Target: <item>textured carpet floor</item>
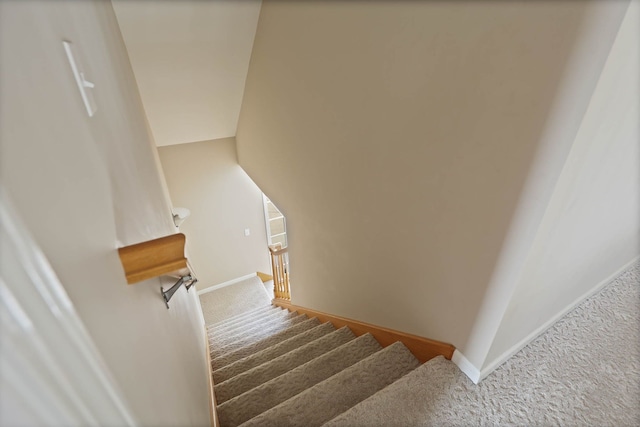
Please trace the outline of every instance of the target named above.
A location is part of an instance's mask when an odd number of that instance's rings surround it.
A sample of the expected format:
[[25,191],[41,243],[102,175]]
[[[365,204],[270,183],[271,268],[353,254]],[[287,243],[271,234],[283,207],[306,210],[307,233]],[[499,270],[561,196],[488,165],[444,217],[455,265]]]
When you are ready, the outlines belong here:
[[584,302],[509,360],[478,385],[474,384],[452,364],[442,358],[437,358],[423,365],[400,380],[326,424],[331,427],[422,426],[522,425],[531,426],[561,425],[566,426],[640,426],[640,264],[636,264],[595,295]]
[[639,262],[583,303],[505,363],[478,385],[474,385],[453,363],[439,356],[420,366],[404,346],[398,343],[384,349],[368,334],[356,338],[346,329],[338,330],[315,319],[294,316],[277,308],[256,304],[242,314],[231,315],[207,328],[214,357],[212,361],[221,426],[328,426],[335,427],[523,425],[528,426],[640,426],[640,264]]
[[209,325],[220,322],[233,316],[247,312],[257,308],[270,305],[270,298],[263,285],[261,280],[257,277],[253,277],[246,280],[209,292],[200,295],[200,300],[205,320],[205,324]]

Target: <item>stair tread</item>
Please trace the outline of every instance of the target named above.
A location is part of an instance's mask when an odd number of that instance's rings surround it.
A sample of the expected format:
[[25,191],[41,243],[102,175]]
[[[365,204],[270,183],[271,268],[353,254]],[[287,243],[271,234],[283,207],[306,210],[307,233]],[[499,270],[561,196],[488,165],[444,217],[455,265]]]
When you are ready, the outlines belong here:
[[229,353],[224,354],[217,357],[212,360],[212,367],[215,370],[227,365],[280,342],[306,331],[322,323],[316,318],[312,318],[299,323],[289,328],[267,337],[261,340],[235,350]]
[[419,362],[402,343],[397,342],[295,396],[246,422],[243,426],[303,426],[307,427],[320,426],[335,417],[407,374],[419,366]]
[[349,328],[344,327],[334,332],[323,336],[305,345],[234,377],[215,386],[216,399],[218,404],[221,404],[228,400],[283,374],[352,340],[356,337]]
[[285,314],[261,323],[257,324],[246,330],[240,331],[236,334],[230,336],[226,336],[219,341],[212,337],[209,341],[211,348],[210,353],[217,356],[231,351],[249,343],[261,339],[270,334],[272,334],[298,323],[308,317],[290,313],[285,313]]
[[449,419],[438,419],[437,415],[450,413],[446,411],[434,411],[434,404],[443,402],[438,397],[447,394],[450,388],[458,384],[459,370],[453,363],[442,356],[432,359],[387,387],[374,394],[328,422],[323,426],[330,427],[368,427],[372,425],[445,425],[453,422]]
[[247,313],[247,315],[233,323],[215,328],[211,328],[206,331],[209,336],[221,336],[232,333],[234,331],[240,330],[262,319],[270,318],[276,315],[285,313],[288,311],[275,307],[268,310]]
[[207,330],[211,330],[215,329],[220,328],[238,321],[247,316],[258,313],[258,312],[267,311],[280,308],[272,305],[265,305],[260,307],[249,310],[246,311],[227,318],[218,322],[212,323],[207,325]]
[[221,338],[235,334],[236,334],[240,331],[254,327],[256,324],[290,314],[288,311],[276,308],[277,309],[263,312],[259,312],[246,317],[242,321],[220,329],[211,330],[207,332],[210,337],[223,339]]
[[292,313],[283,309],[281,313],[273,313],[272,315],[265,317],[261,317],[252,322],[248,323],[240,328],[229,331],[223,331],[220,333],[214,333],[209,335],[209,342],[213,345],[222,346],[237,339],[239,337],[245,336],[253,334],[262,329],[282,322],[288,319],[292,319],[298,315],[298,313]]
[[227,427],[236,426],[255,417],[319,383],[375,353],[381,349],[380,344],[369,334],[365,334],[288,372],[225,402],[218,406],[218,414],[221,426]]
[[323,336],[331,333],[336,330],[331,323],[324,323],[272,346],[236,361],[213,372],[214,383],[219,384],[244,372],[261,365]]

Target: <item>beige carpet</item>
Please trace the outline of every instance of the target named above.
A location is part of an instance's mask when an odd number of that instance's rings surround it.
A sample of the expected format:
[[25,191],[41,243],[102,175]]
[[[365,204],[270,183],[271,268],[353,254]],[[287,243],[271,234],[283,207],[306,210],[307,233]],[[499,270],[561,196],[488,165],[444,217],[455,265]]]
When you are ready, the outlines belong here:
[[229,318],[252,310],[261,307],[270,305],[270,299],[261,280],[257,277],[252,277],[248,279],[210,292],[204,293],[199,296],[205,320],[206,325],[217,323]]
[[337,331],[330,325],[321,325],[317,319],[295,318],[277,308],[262,305],[264,292],[260,285],[236,288],[247,292],[242,299],[243,304],[250,300],[248,293],[254,292],[261,297],[241,315],[228,315],[224,321],[208,327],[217,395],[220,399],[218,409],[222,427],[242,425],[362,427],[393,426],[512,426],[640,426],[640,262],[614,280],[600,292],[587,300],[500,367],[480,384],[476,386],[451,362],[439,357],[419,366],[403,345],[394,345],[382,350],[372,337],[366,335],[356,338],[346,330]]
[[640,426],[640,264],[637,264],[604,288],[601,292],[587,300],[500,367],[477,386],[449,362],[441,358],[431,361],[328,423],[331,427],[422,426],[492,426],[496,425],[551,426]]
[[269,310],[258,309],[208,327],[210,349],[213,356],[212,363],[214,380],[223,371],[225,380],[215,384],[218,417],[221,427],[252,426],[291,426],[318,427],[402,377],[420,365],[418,361],[403,344],[397,343],[384,348],[368,333],[357,338],[347,327],[337,330],[330,324],[321,324],[318,319],[295,314],[274,307]]

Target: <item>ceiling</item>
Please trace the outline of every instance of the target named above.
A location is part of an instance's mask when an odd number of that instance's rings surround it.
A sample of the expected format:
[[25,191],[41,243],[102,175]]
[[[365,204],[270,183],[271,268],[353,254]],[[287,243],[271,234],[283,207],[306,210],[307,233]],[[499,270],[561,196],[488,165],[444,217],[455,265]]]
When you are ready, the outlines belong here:
[[227,0],[189,0],[181,2],[137,0],[112,0],[113,5],[129,56],[149,123],[156,145],[162,146],[235,136],[249,63],[262,0],[231,1]]

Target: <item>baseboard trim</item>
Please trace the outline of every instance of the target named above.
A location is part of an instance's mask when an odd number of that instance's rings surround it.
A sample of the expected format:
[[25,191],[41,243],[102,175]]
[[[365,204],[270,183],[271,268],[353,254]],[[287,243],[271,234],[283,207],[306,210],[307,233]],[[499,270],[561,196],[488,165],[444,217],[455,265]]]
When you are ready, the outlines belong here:
[[265,283],[273,280],[273,276],[269,274],[260,272],[256,272],[257,276],[261,279],[263,283]]
[[247,275],[230,280],[219,284],[208,287],[198,291],[197,294],[200,295],[222,288],[223,288],[248,279],[257,276],[257,273],[253,273]]
[[460,351],[456,349],[453,354],[451,361],[455,363],[462,372],[469,377],[469,378],[474,384],[478,384],[481,379],[481,374],[480,370],[471,363]]
[[604,287],[615,279],[640,260],[640,256],[636,256],[613,273],[575,300],[556,315],[535,330],[509,349],[503,353],[487,366],[479,372],[479,381],[485,378],[501,365],[547,330],[583,302],[600,291]]
[[305,314],[310,317],[315,317],[322,322],[331,322],[337,329],[347,325],[357,337],[366,333],[370,333],[383,347],[390,345],[398,341],[402,342],[414,355],[421,363],[423,363],[437,356],[441,355],[450,360],[455,349],[453,345],[439,341],[433,340],[418,336],[369,324],[351,319],[340,317],[306,308],[293,305],[287,301],[276,299],[272,300],[273,305],[301,314]]

